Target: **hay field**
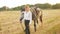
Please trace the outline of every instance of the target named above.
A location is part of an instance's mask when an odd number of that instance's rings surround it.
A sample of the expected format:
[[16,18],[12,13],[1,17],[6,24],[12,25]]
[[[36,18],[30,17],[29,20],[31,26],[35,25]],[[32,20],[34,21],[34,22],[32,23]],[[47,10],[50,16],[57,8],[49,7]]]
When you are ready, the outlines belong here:
[[[40,23],[38,24],[37,25],[37,30],[38,31],[34,32],[33,22],[32,20],[32,25],[31,23],[30,28],[31,34],[56,34],[60,34],[59,31],[60,33],[60,29],[58,28],[60,28],[59,24],[60,26],[60,9],[52,9],[54,10],[50,9],[52,10],[42,10],[43,12],[43,26],[42,28]],[[19,21],[20,13],[20,11],[1,11],[0,14],[0,34],[24,34],[24,33],[23,29]],[[23,25],[24,27],[24,24]],[[55,26],[56,26],[56,27],[55,28]],[[56,33],[56,32],[57,32],[58,33]],[[59,27],[58,27],[58,26],[59,26]]]

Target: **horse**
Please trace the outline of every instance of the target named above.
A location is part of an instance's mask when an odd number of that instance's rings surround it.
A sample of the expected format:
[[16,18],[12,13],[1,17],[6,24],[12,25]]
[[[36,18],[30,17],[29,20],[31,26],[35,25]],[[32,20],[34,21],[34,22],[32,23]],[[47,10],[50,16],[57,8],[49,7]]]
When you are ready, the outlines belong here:
[[42,22],[42,14],[43,16],[42,11],[40,8],[36,7],[31,7],[32,15],[32,19],[34,22],[34,29],[36,33],[36,22],[38,25],[38,18],[40,21],[42,25],[43,20]]

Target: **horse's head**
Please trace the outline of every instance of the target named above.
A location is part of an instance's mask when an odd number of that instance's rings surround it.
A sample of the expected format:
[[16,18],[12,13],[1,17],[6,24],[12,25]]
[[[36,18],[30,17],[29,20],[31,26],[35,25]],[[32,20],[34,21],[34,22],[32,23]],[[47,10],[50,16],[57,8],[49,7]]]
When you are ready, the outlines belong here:
[[35,14],[37,15],[41,12],[40,9],[41,8],[35,7],[31,7],[31,11]]

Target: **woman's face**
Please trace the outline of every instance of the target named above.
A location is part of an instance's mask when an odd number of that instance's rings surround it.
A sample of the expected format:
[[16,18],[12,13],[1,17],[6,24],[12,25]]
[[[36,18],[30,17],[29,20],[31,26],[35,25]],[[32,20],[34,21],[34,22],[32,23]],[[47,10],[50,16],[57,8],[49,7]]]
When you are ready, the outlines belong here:
[[30,9],[29,5],[28,7],[27,5],[25,8],[25,11],[29,11]]

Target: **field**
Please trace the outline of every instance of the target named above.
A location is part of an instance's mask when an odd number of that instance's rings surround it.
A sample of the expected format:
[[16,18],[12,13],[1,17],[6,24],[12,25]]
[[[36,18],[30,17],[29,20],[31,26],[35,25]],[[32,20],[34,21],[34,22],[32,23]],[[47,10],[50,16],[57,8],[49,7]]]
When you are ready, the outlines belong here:
[[[43,26],[41,28],[41,23],[37,24],[37,31],[35,33],[34,30],[33,22],[32,20],[32,25],[31,23],[30,28],[31,34],[60,34],[60,9],[52,9],[54,10],[50,9],[51,10],[47,9],[49,10],[42,10],[43,12]],[[23,30],[22,25],[24,26],[24,23],[21,24],[19,21],[20,13],[20,11],[1,11],[0,14],[0,34],[24,34],[24,28]]]

